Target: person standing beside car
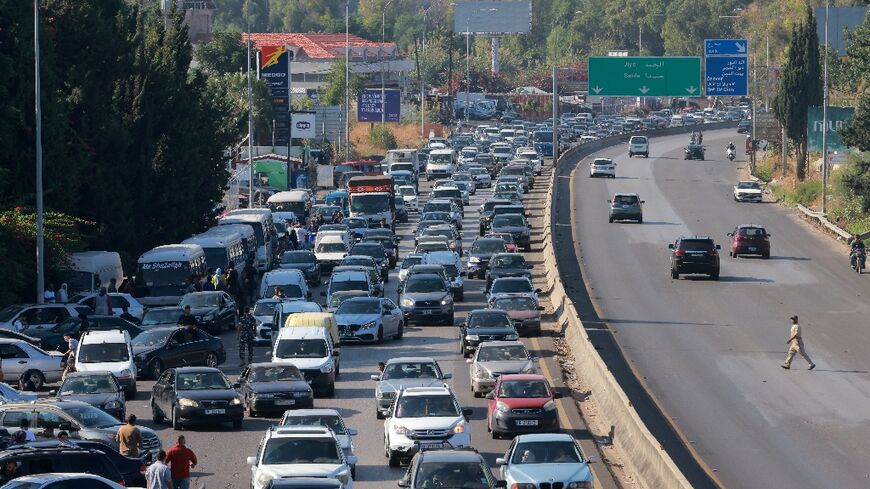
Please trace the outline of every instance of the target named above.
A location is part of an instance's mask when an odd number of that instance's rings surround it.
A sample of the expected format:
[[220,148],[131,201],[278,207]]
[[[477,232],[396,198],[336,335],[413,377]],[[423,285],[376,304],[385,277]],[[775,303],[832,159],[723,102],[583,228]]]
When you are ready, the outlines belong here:
[[112,305],[111,300],[111,296],[109,295],[106,287],[101,287],[98,295],[94,297],[94,313],[98,315],[112,315],[113,313]]
[[177,439],[177,444],[169,449],[166,454],[165,462],[170,466],[172,481],[174,489],[190,489],[190,470],[196,466],[198,462],[195,454],[191,449],[186,446],[185,437],[181,434]]
[[139,456],[139,449],[143,441],[143,438],[139,429],[136,425],[137,417],[131,414],[127,419],[127,423],[120,428],[116,434],[115,439],[119,444],[119,451],[123,456],[135,458]]
[[238,334],[238,345],[240,361],[240,365],[251,364],[253,360],[253,353],[256,325],[256,321],[254,317],[251,313],[250,306],[245,306],[243,315],[239,319],[237,330]]

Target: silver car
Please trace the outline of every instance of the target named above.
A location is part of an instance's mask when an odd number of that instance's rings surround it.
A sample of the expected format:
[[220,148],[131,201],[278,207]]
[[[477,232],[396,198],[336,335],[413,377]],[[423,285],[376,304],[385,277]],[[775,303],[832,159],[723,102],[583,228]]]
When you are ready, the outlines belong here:
[[5,378],[17,379],[26,373],[28,378],[35,385],[37,391],[46,383],[51,384],[61,381],[62,367],[62,354],[58,352],[47,352],[22,340],[8,339],[0,339],[0,356],[4,361],[3,369]]
[[505,374],[533,374],[538,372],[533,359],[523,344],[519,341],[491,341],[480,344],[473,358],[466,361],[470,366],[471,387],[475,397],[480,397],[493,390],[498,377]]
[[385,414],[389,412],[396,395],[400,390],[411,387],[439,387],[445,385],[444,381],[452,378],[452,374],[443,374],[437,361],[430,357],[396,357],[387,361],[382,372],[371,376],[372,380],[378,382],[375,390],[376,410],[377,419],[383,419]]
[[[294,410],[287,410],[283,415],[280,426],[322,426],[330,428],[333,432],[343,451],[346,459],[355,455],[352,441],[352,437],[356,436],[358,432],[356,429],[347,427],[340,413],[334,409],[298,409]],[[355,464],[351,466],[351,477],[356,477],[356,467]]]

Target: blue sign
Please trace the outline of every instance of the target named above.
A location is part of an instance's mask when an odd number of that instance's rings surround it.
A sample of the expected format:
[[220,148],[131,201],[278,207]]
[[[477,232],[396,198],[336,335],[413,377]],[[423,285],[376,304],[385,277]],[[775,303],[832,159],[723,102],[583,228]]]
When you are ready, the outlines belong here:
[[[365,89],[358,96],[358,106],[357,120],[360,122],[381,122],[381,89]],[[385,102],[386,122],[400,122],[400,94],[399,90],[389,89],[385,91]]]
[[745,39],[707,39],[704,43],[704,56],[744,56],[748,55],[748,41]]
[[705,57],[705,96],[748,96],[748,58],[744,56],[738,57]]
[[259,59],[259,76],[270,89],[282,89],[286,90],[288,87],[288,62],[289,52],[286,46],[281,45],[277,46],[264,46],[260,48]]

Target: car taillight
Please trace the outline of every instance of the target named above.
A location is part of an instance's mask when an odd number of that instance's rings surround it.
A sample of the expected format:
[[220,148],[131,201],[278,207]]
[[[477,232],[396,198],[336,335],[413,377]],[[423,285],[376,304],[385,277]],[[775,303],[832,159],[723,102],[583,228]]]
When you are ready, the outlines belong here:
[[126,487],[126,485],[124,481],[125,480],[122,480],[118,481],[118,484],[122,486]]
[[718,254],[715,248],[708,251],[708,254],[711,256],[716,256]]
[[143,462],[140,466],[139,470],[140,474],[144,475],[147,469],[147,467]]
[[683,256],[685,255],[685,251],[683,250],[678,250],[680,249],[676,250],[675,249],[674,255],[677,256]]

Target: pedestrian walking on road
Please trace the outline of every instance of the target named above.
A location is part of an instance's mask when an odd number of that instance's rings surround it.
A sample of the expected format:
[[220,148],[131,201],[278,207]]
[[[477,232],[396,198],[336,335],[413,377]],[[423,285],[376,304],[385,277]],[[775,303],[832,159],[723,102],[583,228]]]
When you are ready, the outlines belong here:
[[246,265],[243,271],[242,284],[244,288],[244,291],[247,295],[247,299],[246,304],[254,300],[257,287],[257,272],[251,260],[247,260]]
[[123,456],[135,458],[139,456],[139,450],[143,440],[140,430],[136,425],[137,417],[131,414],[127,419],[127,423],[120,428],[116,434],[115,439],[119,444],[119,451]]
[[238,325],[238,345],[240,361],[240,365],[252,364],[253,360],[253,352],[256,327],[256,321],[252,314],[249,306],[245,306],[244,313],[240,318]]
[[166,462],[170,467],[172,482],[174,489],[190,489],[190,469],[195,467],[198,463],[197,458],[193,451],[185,445],[185,436],[181,435],[177,437],[177,444],[169,449],[166,454]]
[[157,461],[150,465],[145,472],[145,477],[147,485],[147,489],[174,489],[171,476],[171,472],[169,468],[165,463],[166,457],[166,451],[160,450],[157,454]]
[[60,288],[58,291],[56,301],[62,303],[67,303],[69,300],[69,295],[68,286],[66,283],[62,283]]
[[796,354],[800,354],[809,364],[808,370],[813,370],[816,366],[812,361],[806,352],[802,337],[801,329],[798,322],[798,316],[795,315],[790,318],[792,322],[790,330],[790,336],[787,343],[789,346],[788,354],[782,367],[784,369],[790,369],[792,361]]

